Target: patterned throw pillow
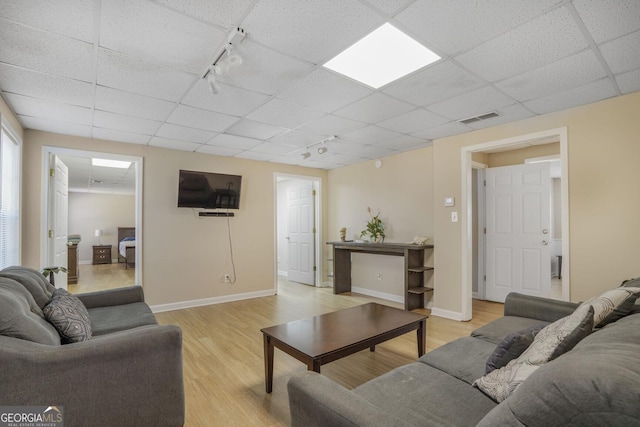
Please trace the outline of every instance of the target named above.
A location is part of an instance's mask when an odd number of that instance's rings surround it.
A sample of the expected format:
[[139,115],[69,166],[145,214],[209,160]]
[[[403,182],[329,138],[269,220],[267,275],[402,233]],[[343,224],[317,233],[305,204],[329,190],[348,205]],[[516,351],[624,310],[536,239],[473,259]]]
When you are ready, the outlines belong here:
[[591,305],[594,309],[594,328],[600,328],[621,318],[629,314],[632,309],[638,295],[640,295],[640,287],[630,287],[625,286],[607,291],[582,303],[579,307]]
[[72,295],[62,288],[57,288],[54,292],[51,300],[43,309],[46,319],[56,328],[62,339],[63,343],[68,343],[86,341],[92,338],[91,324],[88,312],[83,303],[76,297]]
[[503,401],[511,395],[535,370],[573,348],[580,340],[593,331],[594,313],[592,306],[586,305],[577,308],[574,313],[551,324],[542,329],[536,336],[532,344],[518,358],[511,361],[504,367],[497,369],[473,382],[473,386],[478,388],[498,403]]
[[487,360],[485,374],[487,374],[506,365],[512,360],[518,358],[533,342],[538,332],[545,327],[545,324],[539,324],[507,335],[496,347],[493,353]]

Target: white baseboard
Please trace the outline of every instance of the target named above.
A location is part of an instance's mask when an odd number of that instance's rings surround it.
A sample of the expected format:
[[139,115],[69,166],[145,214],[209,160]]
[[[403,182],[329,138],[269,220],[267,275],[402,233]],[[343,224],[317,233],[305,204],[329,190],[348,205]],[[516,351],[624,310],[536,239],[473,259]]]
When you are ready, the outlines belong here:
[[288,277],[288,271],[286,271],[278,270],[278,275],[281,276]]
[[375,291],[369,289],[358,287],[352,287],[352,292],[374,297],[388,300],[399,303],[404,304],[404,298],[401,296]]
[[183,301],[175,303],[163,304],[150,306],[153,313],[156,313],[196,307],[216,304],[262,297],[271,296],[276,294],[275,289],[268,289],[270,290],[252,292],[225,296],[200,299],[197,300]]
[[92,260],[79,260],[78,263],[80,265],[88,265],[92,264]]
[[432,307],[431,310],[431,315],[459,321],[464,321],[464,319],[462,313],[458,312],[449,311],[449,310],[440,309],[436,307]]

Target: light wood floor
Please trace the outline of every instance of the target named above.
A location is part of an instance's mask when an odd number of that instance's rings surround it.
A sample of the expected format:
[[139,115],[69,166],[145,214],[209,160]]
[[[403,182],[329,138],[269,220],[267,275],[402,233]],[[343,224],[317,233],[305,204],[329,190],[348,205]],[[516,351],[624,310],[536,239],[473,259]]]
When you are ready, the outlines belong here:
[[[227,303],[156,314],[160,324],[178,324],[183,330],[183,364],[186,400],[186,426],[288,426],[290,420],[286,383],[293,373],[307,370],[305,365],[275,348],[274,382],[272,395],[265,393],[262,328],[354,306],[373,301],[400,308],[400,304],[355,294],[334,296],[331,288],[314,288],[281,280],[276,296]],[[350,389],[397,367],[417,360],[416,333],[410,333],[377,346],[375,352],[364,351],[322,366],[322,373],[342,385]],[[473,300],[473,321],[459,322],[431,316],[427,322],[427,352],[457,338],[468,335],[472,330],[502,315],[503,304]],[[416,310],[428,314],[429,310]]]
[[111,264],[102,264],[98,265],[84,264],[79,265],[79,269],[78,284],[68,284],[68,291],[73,294],[104,290],[135,285],[135,269],[131,268],[125,269],[125,263],[113,263]]

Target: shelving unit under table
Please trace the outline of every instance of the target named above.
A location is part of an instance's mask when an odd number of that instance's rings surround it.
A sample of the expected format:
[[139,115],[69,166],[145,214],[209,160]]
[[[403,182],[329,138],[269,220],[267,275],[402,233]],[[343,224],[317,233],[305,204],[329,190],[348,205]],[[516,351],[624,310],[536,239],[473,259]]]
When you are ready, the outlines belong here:
[[333,272],[334,286],[334,294],[338,294],[351,291],[351,253],[355,252],[384,255],[404,256],[404,302],[405,310],[412,310],[418,308],[424,308],[424,294],[434,290],[430,287],[426,287],[424,273],[433,271],[433,267],[424,265],[425,250],[433,249],[434,245],[424,245],[400,243],[368,243],[335,241],[326,243],[333,246],[333,258],[334,268]]

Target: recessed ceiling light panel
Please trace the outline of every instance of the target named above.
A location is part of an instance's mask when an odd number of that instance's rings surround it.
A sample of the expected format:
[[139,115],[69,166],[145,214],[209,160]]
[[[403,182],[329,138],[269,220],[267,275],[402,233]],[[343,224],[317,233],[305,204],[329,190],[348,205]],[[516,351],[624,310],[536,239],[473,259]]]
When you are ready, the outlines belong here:
[[323,65],[325,67],[365,84],[375,89],[383,86],[440,59],[438,55],[433,52],[390,24],[386,23]]
[[121,161],[108,159],[92,158],[92,165],[95,166],[118,168],[129,169],[131,162],[129,161]]

